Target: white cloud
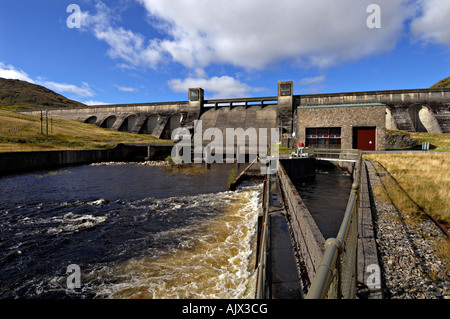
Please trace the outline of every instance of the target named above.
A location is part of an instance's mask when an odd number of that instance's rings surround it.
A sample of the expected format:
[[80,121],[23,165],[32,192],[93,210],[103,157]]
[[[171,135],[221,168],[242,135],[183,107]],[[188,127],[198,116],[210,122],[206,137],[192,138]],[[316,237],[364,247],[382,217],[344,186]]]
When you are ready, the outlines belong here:
[[39,77],[34,81],[25,71],[18,69],[11,65],[0,62],[0,77],[8,79],[16,79],[39,85],[46,87],[49,89],[59,92],[68,92],[73,93],[79,96],[87,97],[91,97],[95,96],[95,92],[91,89],[87,83],[83,82],[81,87],[72,84],[60,83],[45,80],[41,77]]
[[202,87],[207,93],[211,93],[213,94],[211,98],[227,98],[247,96],[253,92],[260,91],[263,89],[251,87],[229,76],[220,76],[222,77],[202,78],[197,78],[175,79],[168,81],[169,87],[175,92],[179,93],[188,92],[188,88],[193,88]]
[[34,82],[29,76],[27,73],[21,70],[15,68],[14,66],[5,64],[1,62],[0,63],[0,76],[1,78],[10,79],[16,79],[32,83],[34,83]]
[[326,76],[324,75],[320,75],[322,76],[311,77],[307,77],[300,80],[299,83],[301,87],[299,91],[302,93],[316,93],[324,89],[325,89],[326,86],[324,82],[326,81]]
[[121,25],[120,12],[98,0],[95,13],[83,12],[82,30],[91,32],[95,37],[109,45],[108,54],[111,58],[119,60],[118,66],[125,68],[135,68],[148,67],[156,69],[169,62],[179,63],[196,76],[183,79],[174,79],[168,82],[170,88],[176,92],[186,92],[188,87],[201,86],[216,96],[225,97],[246,95],[255,89],[231,77],[207,77],[205,70],[208,66],[220,65],[225,66],[230,65],[247,69],[259,70],[286,60],[297,67],[318,67],[325,68],[349,61],[355,61],[364,57],[388,51],[394,48],[404,29],[404,22],[413,16],[410,0],[377,0],[377,4],[381,7],[381,29],[371,29],[366,25],[369,14],[366,9],[374,0],[295,0],[244,0],[136,0],[144,7],[148,15],[147,20],[159,35],[151,38]]
[[120,59],[124,61],[120,66],[125,68],[134,67],[147,67],[156,68],[161,59],[161,53],[158,47],[159,40],[155,39],[147,41],[144,36],[116,25],[116,21],[121,19],[111,9],[101,2],[96,2],[96,8],[97,12],[94,15],[87,11],[82,11],[81,29],[79,30],[92,32],[97,39],[105,42],[109,45],[108,54],[112,59]]
[[131,87],[126,87],[122,86],[114,85],[119,91],[132,93],[133,92],[137,92],[138,90],[137,88]]
[[274,63],[287,60],[294,61],[299,65],[307,67],[312,66],[326,67],[347,61],[356,60],[366,56],[390,50],[394,47],[403,29],[403,23],[412,14],[407,0],[378,0],[382,13],[382,27],[378,29],[368,29],[366,22],[369,15],[366,10],[373,0],[295,0],[244,0],[188,0],[137,0],[147,11],[150,22],[161,36],[148,39],[143,35],[120,26],[120,16],[102,2],[98,1],[96,5],[97,12],[93,14],[86,11],[82,13],[82,30],[89,30],[100,40],[105,41],[109,47],[108,53],[110,57],[124,61],[123,67],[146,67],[157,68],[162,62],[173,61],[198,72],[212,64],[228,64],[249,69],[262,69]]
[[89,100],[81,103],[85,103],[84,104],[89,106],[104,105],[108,105],[113,103],[107,103],[99,101]]
[[445,45],[450,48],[450,1],[434,0],[422,0],[417,2],[420,14],[416,19],[411,22],[411,31],[422,41],[426,43],[437,43]]
[[72,84],[60,83],[53,82],[49,81],[45,81],[41,83],[40,84],[52,90],[59,92],[66,92],[73,93],[79,96],[87,97],[91,97],[95,96],[95,92],[91,89],[87,83],[83,82],[81,87]]
[[86,27],[92,29],[99,28],[103,28],[107,26],[116,18],[110,8],[100,1],[97,1],[95,5],[97,12],[94,16],[87,11],[81,10],[80,15],[81,13],[81,25],[83,28]]
[[118,28],[109,27],[102,29],[95,30],[95,35],[98,39],[106,42],[110,48],[108,52],[111,58],[119,58],[125,61],[127,65],[136,66],[148,66],[155,68],[160,60],[161,58],[160,53],[156,48],[158,41],[149,41],[147,45],[143,36],[124,29],[122,27]]
[[214,63],[223,63],[251,69],[260,69],[283,60],[295,60],[299,65],[325,67],[392,49],[403,29],[403,23],[410,13],[406,6],[407,0],[377,0],[382,10],[382,29],[368,29],[366,22],[369,13],[365,12],[372,0],[295,0],[245,0],[198,0],[194,1],[138,0],[146,9],[157,27],[168,35],[164,39],[158,40],[153,48],[160,52],[168,53],[173,60],[189,68],[205,67]]
[[300,85],[308,85],[321,83],[325,81],[325,75],[321,75],[321,76],[314,77],[310,77],[304,78],[300,81]]

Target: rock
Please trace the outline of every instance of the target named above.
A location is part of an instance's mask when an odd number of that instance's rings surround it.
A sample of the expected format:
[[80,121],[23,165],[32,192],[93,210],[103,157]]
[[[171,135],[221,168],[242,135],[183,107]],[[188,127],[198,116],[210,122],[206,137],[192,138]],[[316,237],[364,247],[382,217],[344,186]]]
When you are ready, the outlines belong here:
[[389,132],[389,130],[386,134],[386,147],[389,148],[394,148],[409,149],[414,148],[417,144],[418,146],[419,141],[415,139],[411,139],[409,133]]

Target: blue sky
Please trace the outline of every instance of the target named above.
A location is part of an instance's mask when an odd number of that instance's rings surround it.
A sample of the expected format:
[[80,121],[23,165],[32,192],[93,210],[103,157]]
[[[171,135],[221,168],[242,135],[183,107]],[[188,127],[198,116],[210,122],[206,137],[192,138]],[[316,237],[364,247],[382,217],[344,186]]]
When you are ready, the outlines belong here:
[[[0,77],[21,79],[45,86],[67,97],[87,104],[118,103],[137,103],[187,100],[187,88],[192,87],[203,87],[207,98],[221,98],[277,95],[277,81],[294,80],[294,94],[327,93],[372,90],[426,88],[450,74],[450,0],[223,0],[68,0],[0,0]],[[66,12],[71,3],[80,7],[80,27],[69,28],[68,20],[75,11]],[[370,28],[367,23],[368,17],[371,22],[379,22],[379,28]],[[370,4],[378,4],[379,11],[367,10]]]

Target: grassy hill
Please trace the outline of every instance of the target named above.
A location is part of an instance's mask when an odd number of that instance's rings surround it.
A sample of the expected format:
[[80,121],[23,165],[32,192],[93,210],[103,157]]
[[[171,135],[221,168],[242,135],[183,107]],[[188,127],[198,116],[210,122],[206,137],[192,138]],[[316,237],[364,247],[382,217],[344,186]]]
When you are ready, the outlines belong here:
[[80,121],[55,118],[51,119],[44,119],[41,128],[41,121],[40,116],[28,115],[15,112],[11,110],[4,110],[0,109],[0,152],[15,152],[63,150],[86,150],[111,148],[120,143],[155,143],[168,142],[146,134],[135,134],[127,132],[120,132],[109,129],[101,128],[95,125],[84,123]]
[[84,104],[67,98],[59,94],[42,86],[19,80],[16,80],[0,78],[0,107],[3,109],[16,109],[39,108],[49,108],[72,107],[80,107],[85,106]]
[[446,77],[448,78],[443,79],[432,86],[430,87],[433,88],[450,88],[450,77]]
[[15,110],[26,109],[73,107],[87,107],[83,103],[71,100],[44,87],[23,81],[0,78],[0,152],[5,152],[59,150],[67,149],[74,150],[99,149],[111,148],[120,143],[151,143],[168,142],[145,134],[134,134],[126,132],[120,132],[95,126],[78,121],[53,118],[44,118],[42,125],[40,116],[27,115],[15,112]]

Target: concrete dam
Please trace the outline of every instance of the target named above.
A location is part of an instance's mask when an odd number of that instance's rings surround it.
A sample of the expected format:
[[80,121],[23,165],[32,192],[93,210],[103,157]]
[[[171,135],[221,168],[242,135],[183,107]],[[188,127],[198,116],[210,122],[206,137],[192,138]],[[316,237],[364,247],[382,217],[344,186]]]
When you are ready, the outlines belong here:
[[[278,96],[226,99],[205,99],[203,88],[189,88],[188,101],[91,106],[79,108],[51,109],[47,111],[47,116],[79,120],[84,122],[119,131],[125,131],[141,134],[149,134],[160,139],[170,139],[172,131],[181,126],[194,133],[194,121],[202,120],[202,129],[217,128],[223,131],[227,128],[278,128],[284,146],[295,146],[300,140],[314,148],[355,148],[364,149],[364,145],[358,148],[356,128],[370,128],[377,132],[368,146],[380,150],[385,149],[384,129],[394,129],[415,132],[450,133],[450,88],[354,92],[323,94],[293,95],[293,82],[278,82]],[[320,136],[311,132],[310,128],[341,128],[337,131]],[[22,112],[42,116],[42,110],[22,111]],[[324,139],[317,142],[314,138]]]

